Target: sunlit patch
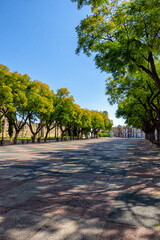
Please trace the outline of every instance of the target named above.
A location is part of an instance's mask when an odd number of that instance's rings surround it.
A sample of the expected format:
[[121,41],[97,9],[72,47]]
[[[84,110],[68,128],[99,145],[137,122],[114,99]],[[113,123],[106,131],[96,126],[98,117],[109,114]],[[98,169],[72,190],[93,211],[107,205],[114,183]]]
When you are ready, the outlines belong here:
[[158,191],[152,191],[152,194],[160,194],[160,192]]

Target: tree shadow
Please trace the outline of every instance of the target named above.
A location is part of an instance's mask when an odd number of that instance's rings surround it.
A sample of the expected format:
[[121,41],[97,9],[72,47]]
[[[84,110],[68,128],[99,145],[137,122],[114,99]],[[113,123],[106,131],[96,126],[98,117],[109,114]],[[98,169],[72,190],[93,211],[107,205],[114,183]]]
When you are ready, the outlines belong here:
[[[146,169],[150,168],[154,172],[159,166],[157,155],[160,153],[154,147],[148,148],[145,140],[129,139],[112,139],[111,141],[103,139],[103,140],[76,141],[71,144],[67,142],[54,145],[54,143],[46,144],[44,149],[37,150],[36,144],[31,150],[32,154],[23,159],[23,155],[12,156],[9,160],[1,160],[0,176],[1,180],[0,191],[0,211],[1,215],[0,240],[3,237],[14,239],[53,239],[58,240],[81,239],[126,239],[127,233],[130,237],[129,240],[136,239],[155,239],[159,237],[158,225],[160,221],[160,215],[159,208],[160,204],[159,185],[155,183],[153,174],[149,176]],[[20,148],[20,153],[26,153],[26,146]],[[141,171],[138,169],[143,169],[142,174],[138,175]]]

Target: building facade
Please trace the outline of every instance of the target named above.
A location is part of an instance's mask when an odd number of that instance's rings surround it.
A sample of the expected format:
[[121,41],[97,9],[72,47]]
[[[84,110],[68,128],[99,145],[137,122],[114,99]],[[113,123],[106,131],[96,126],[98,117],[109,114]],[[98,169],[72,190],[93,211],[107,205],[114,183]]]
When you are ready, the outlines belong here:
[[141,129],[137,129],[132,127],[122,126],[124,127],[119,128],[121,127],[113,127],[113,131],[114,137],[132,138],[145,138],[145,134]]
[[[21,130],[18,136],[19,137],[31,138],[32,134],[28,125],[26,124]],[[61,131],[59,127],[56,127],[50,131],[48,135],[48,137],[58,137],[56,136],[60,137],[61,135]],[[8,129],[9,125],[7,119],[5,119],[5,123],[3,127],[3,137],[9,137]],[[37,137],[45,137],[46,131],[47,131],[46,127],[43,127],[39,133],[38,132]],[[34,131],[36,131],[37,127],[38,127],[38,123],[33,123],[32,126]],[[2,130],[0,133],[0,139],[2,136]],[[15,131],[14,129],[13,135],[14,137]]]

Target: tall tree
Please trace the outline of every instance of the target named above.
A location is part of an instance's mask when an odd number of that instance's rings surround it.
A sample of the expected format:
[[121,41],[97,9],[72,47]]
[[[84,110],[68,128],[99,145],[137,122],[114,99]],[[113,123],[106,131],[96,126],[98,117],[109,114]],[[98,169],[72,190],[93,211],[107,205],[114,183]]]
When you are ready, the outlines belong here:
[[3,83],[4,81],[6,87],[9,91],[9,99],[4,105],[2,104],[1,110],[5,116],[6,117],[7,117],[11,124],[14,125],[15,132],[14,141],[15,145],[17,142],[17,138],[19,133],[26,124],[28,119],[31,114],[32,113],[27,111],[27,106],[28,102],[27,97],[28,92],[30,92],[30,79],[28,75],[27,74],[23,75],[22,75],[17,72],[12,72],[14,73],[9,72],[9,74],[7,73],[8,74],[3,77]]
[[[110,97],[109,100],[111,104],[115,103],[119,103],[119,108],[118,112],[120,111],[125,119],[129,120],[128,124],[133,126],[132,122],[133,120],[134,125],[140,121],[141,122],[145,120],[145,127],[143,125],[143,132],[144,130],[152,141],[154,140],[154,130],[157,129],[158,133],[160,132],[160,91],[156,86],[154,81],[142,72],[136,72],[133,74],[128,74],[126,77],[122,76],[116,80],[109,79],[107,83],[107,93]],[[133,114],[133,108],[136,111]],[[121,107],[123,103],[124,108]],[[127,114],[126,113],[126,109],[128,109]],[[123,108],[125,110],[123,113]],[[139,120],[137,119],[139,115]],[[147,129],[148,126],[148,131]]]
[[118,78],[121,74],[125,75],[127,71],[134,72],[138,69],[140,71],[144,71],[148,76],[154,80],[158,88],[160,89],[160,79],[156,65],[156,61],[159,61],[160,45],[160,40],[159,36],[160,30],[160,7],[159,0],[132,0],[119,2],[117,1],[110,1],[78,0],[77,1],[80,7],[84,4],[90,4],[92,9],[92,14],[82,21],[77,28],[78,40],[77,54],[81,50],[89,56],[93,53],[96,54],[95,57],[96,66],[100,68],[102,71],[111,72],[114,78]]
[[116,113],[116,117],[122,117],[126,120],[126,124],[130,126],[132,126],[138,129],[140,129],[144,131],[147,139],[151,141],[154,141],[155,139],[155,135],[154,137],[155,131],[155,126],[154,122],[155,116],[154,118],[154,113],[152,112],[153,115],[147,113],[145,108],[139,102],[139,101],[132,96],[128,97],[130,98],[127,98],[120,103],[119,104],[118,109]]
[[14,126],[12,121],[10,117],[8,120],[8,132],[10,139],[13,137],[14,130]]
[[72,136],[74,140],[74,136],[75,137],[79,138],[79,135],[81,131],[82,123],[82,111],[79,105],[75,104],[74,103],[73,110],[72,121],[70,123],[70,128],[72,132]]
[[1,118],[6,112],[15,110],[14,106],[13,105],[13,96],[12,89],[11,85],[10,78],[12,74],[11,72],[10,74],[9,68],[7,66],[0,64],[0,108]]
[[61,139],[62,141],[64,137],[64,133],[69,130],[70,130],[70,124],[73,118],[74,112],[74,100],[72,95],[70,95],[70,93],[67,88],[62,88],[58,89],[56,94],[55,109],[55,120],[58,126],[60,127],[61,131]]
[[103,128],[104,131],[111,130],[113,125],[113,121],[111,121],[108,117],[108,112],[106,111],[100,112],[101,116],[102,115],[104,123],[104,130]]
[[92,124],[91,123],[91,118],[92,114],[91,111],[84,109],[82,109],[81,124],[82,122],[81,129],[81,138],[84,133],[87,138],[88,135],[91,131]]
[[46,143],[49,132],[55,128],[56,128],[57,125],[56,120],[55,110],[56,102],[57,102],[56,100],[56,96],[53,91],[51,91],[52,93],[52,100],[53,100],[51,104],[53,104],[53,108],[52,109],[49,113],[45,118],[45,124],[46,130],[45,137],[44,141],[45,140]]
[[[28,107],[28,113],[32,112],[31,113],[33,114],[30,114],[29,119],[28,125],[32,134],[32,142],[35,142],[36,135],[39,133],[46,124],[46,120],[48,120],[52,111],[53,111],[53,94],[50,89],[50,88],[47,84],[39,82],[40,81],[34,80],[36,81],[31,82],[31,94],[28,95],[28,104],[27,109]],[[37,127],[35,127],[35,122],[37,122]]]
[[92,130],[92,134],[94,134],[94,137],[98,137],[98,132],[103,129],[104,129],[104,121],[102,115],[97,111],[91,111],[91,120]]

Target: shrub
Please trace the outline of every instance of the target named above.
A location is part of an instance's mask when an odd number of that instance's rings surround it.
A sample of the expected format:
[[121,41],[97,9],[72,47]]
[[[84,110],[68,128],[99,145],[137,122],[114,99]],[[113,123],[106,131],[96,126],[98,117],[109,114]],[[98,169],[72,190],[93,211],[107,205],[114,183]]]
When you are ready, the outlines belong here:
[[109,133],[105,133],[99,132],[99,137],[109,137]]

